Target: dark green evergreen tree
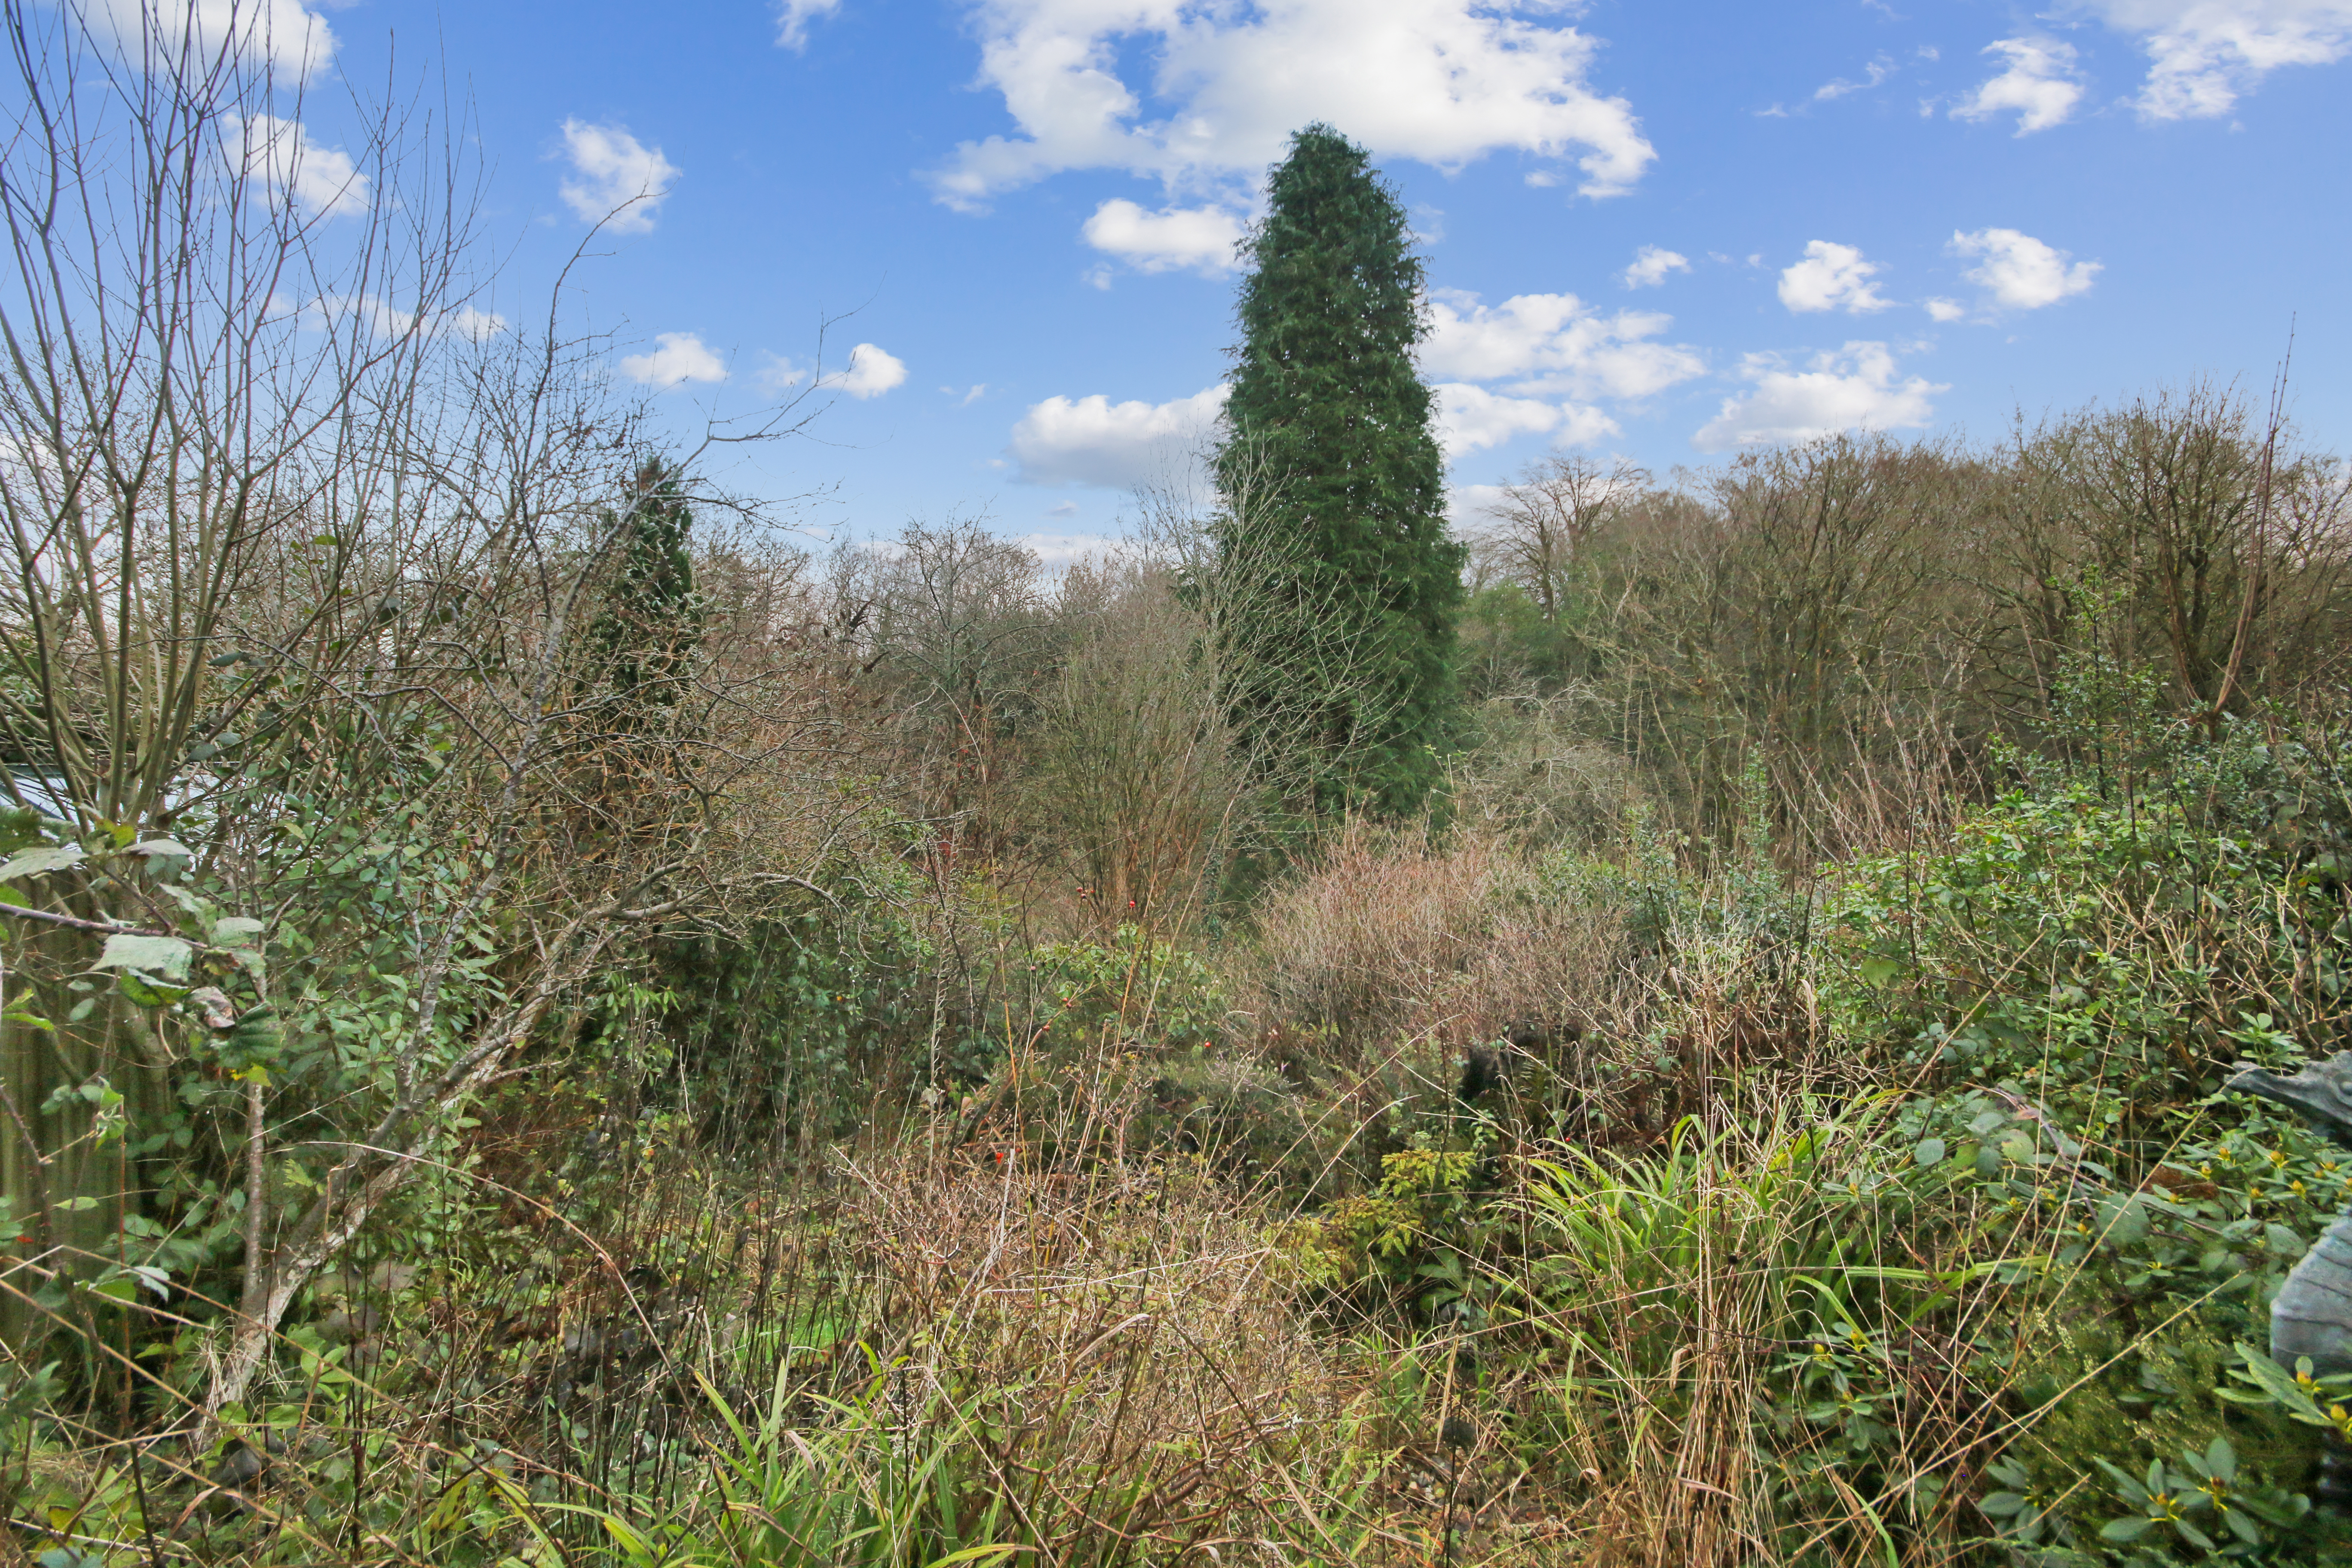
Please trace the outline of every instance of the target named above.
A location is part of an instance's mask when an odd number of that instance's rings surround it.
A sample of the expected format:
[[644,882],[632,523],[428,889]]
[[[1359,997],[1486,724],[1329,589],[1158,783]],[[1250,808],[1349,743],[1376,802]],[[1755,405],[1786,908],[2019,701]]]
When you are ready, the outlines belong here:
[[607,522],[617,530],[618,557],[604,604],[587,636],[592,681],[605,688],[614,701],[642,721],[675,706],[702,634],[703,606],[696,591],[689,545],[693,521],[680,471],[655,458],[645,462],[635,478],[635,495],[626,513]]
[[1238,314],[1243,334],[1226,412],[1230,434],[1216,458],[1226,543],[1280,542],[1300,640],[1316,645],[1257,666],[1257,689],[1236,694],[1242,719],[1311,700],[1319,711],[1300,727],[1318,805],[1360,804],[1403,814],[1425,799],[1454,717],[1454,643],[1463,552],[1445,530],[1442,457],[1431,428],[1432,399],[1411,353],[1426,328],[1421,300],[1423,277],[1401,201],[1360,149],[1327,124],[1297,132],[1288,157],[1271,173],[1267,212],[1245,247],[1253,268],[1241,288]]

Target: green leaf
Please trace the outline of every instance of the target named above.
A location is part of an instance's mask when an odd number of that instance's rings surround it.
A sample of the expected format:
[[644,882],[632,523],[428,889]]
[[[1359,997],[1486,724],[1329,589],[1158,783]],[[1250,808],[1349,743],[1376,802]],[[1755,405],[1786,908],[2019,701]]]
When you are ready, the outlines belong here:
[[139,969],[172,980],[185,979],[194,948],[188,942],[173,937],[121,932],[110,935],[95,968]]
[[2011,1517],[2026,1508],[2026,1499],[2021,1494],[2011,1491],[1996,1491],[1979,1500],[1977,1506],[1982,1513],[1996,1519]]
[[187,988],[152,983],[131,970],[124,970],[117,976],[118,990],[136,1005],[147,1007],[162,1007],[179,1002],[190,994]]
[[2147,1502],[2150,1494],[2142,1487],[2139,1479],[2101,1456],[2093,1455],[2093,1461],[2116,1482],[2120,1492],[2127,1501],[2137,1504]]
[[2100,1211],[2100,1230],[2105,1239],[2117,1246],[2127,1246],[2145,1239],[2150,1228],[2147,1211],[2134,1195],[2103,1203]]
[[66,844],[52,846],[41,846],[21,851],[0,863],[0,882],[26,876],[44,874],[69,868],[80,865],[87,858],[79,845]]
[[186,858],[193,858],[194,851],[184,845],[171,837],[159,837],[139,841],[131,845],[123,852],[127,854]]
[[236,1020],[233,1027],[217,1039],[216,1046],[222,1064],[233,1072],[244,1073],[249,1070],[264,1070],[277,1060],[283,1045],[283,1032],[274,1007],[265,1004],[249,1010]]
[[2006,1458],[1986,1467],[1987,1474],[2012,1488],[2028,1489],[2032,1482],[2032,1473],[2021,1463],[2013,1458]]
[[2118,1543],[2137,1541],[2152,1528],[2154,1521],[2146,1517],[2128,1517],[2113,1521],[2102,1528],[2100,1534],[2102,1539]]
[[1934,1166],[1941,1163],[1947,1156],[1948,1147],[1944,1139],[1932,1137],[1920,1142],[1915,1150],[1915,1159],[1920,1166]]
[[650,1540],[615,1516],[605,1513],[599,1518],[606,1531],[633,1562],[651,1562],[656,1555]]
[[215,922],[212,929],[212,942],[222,947],[236,948],[251,946],[268,929],[268,922],[248,917],[226,917]]
[[2209,1553],[2218,1550],[2217,1543],[2201,1531],[2185,1520],[2176,1517],[2171,1521],[2176,1531],[2185,1540]]

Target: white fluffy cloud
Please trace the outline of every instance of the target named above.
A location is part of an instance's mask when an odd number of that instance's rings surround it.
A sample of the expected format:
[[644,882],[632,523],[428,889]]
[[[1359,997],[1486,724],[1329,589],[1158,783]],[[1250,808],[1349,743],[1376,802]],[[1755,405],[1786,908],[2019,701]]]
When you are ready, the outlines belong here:
[[1781,302],[1793,312],[1818,312],[1842,309],[1853,314],[1886,309],[1892,302],[1877,295],[1873,279],[1879,269],[1876,264],[1865,260],[1860,248],[1815,239],[1806,246],[1805,258],[1781,271],[1778,292]]
[[764,351],[761,363],[753,378],[755,384],[760,389],[772,395],[779,395],[806,379],[810,372],[793,362],[789,357]]
[[231,121],[227,132],[236,143],[231,157],[240,161],[246,178],[261,183],[273,192],[289,196],[304,211],[313,216],[352,216],[367,210],[371,183],[344,151],[312,144],[300,122],[263,114]]
[[1506,487],[1498,485],[1475,484],[1447,487],[1445,507],[1449,521],[1457,531],[1471,528],[1490,521],[1498,508],[1507,501]]
[[813,22],[838,12],[842,0],[777,0],[777,45],[798,52],[805,49],[809,26]]
[[[1021,536],[1013,542],[1037,557],[1041,565],[1050,571],[1061,570],[1086,559],[1111,554],[1118,549],[1120,541],[1108,535],[1039,532]],[[1075,516],[1079,509],[1073,503],[1050,509],[1048,516]]]
[[877,397],[902,384],[908,377],[906,363],[871,342],[860,342],[851,350],[845,369],[823,378],[818,384],[839,390],[861,400]]
[[1895,356],[1885,342],[1850,341],[1840,350],[1817,353],[1804,371],[1791,371],[1775,355],[1748,355],[1741,372],[1755,390],[1725,401],[1717,417],[1695,434],[1693,443],[1701,451],[1718,451],[1743,445],[1801,441],[1848,429],[1914,428],[1927,426],[1934,416],[1930,397],[1949,388],[1915,375],[1898,381]]
[[1949,248],[1957,255],[1979,258],[1964,275],[1990,291],[1999,306],[2027,310],[2047,306],[2088,290],[2103,264],[2095,261],[2071,262],[2071,255],[2012,228],[1989,228],[1972,232],[1955,232]]
[[1465,383],[1444,383],[1433,387],[1437,403],[1433,423],[1441,449],[1448,461],[1473,451],[1505,444],[1521,435],[1559,432],[1559,445],[1581,445],[1622,433],[1617,423],[1597,408],[1571,404],[1561,405],[1537,399],[1501,395]]
[[1598,43],[1573,26],[1558,23],[1559,0],[1265,0],[1248,7],[1174,0],[982,0],[982,80],[1001,93],[1018,133],[964,143],[932,180],[941,199],[961,208],[1064,170],[1109,167],[1158,177],[1174,188],[1254,175],[1280,155],[1288,134],[1308,121],[1328,121],[1381,157],[1403,156],[1450,168],[1505,148],[1554,159],[1580,153],[1585,193],[1600,196],[1627,191],[1654,155],[1627,102],[1598,94],[1587,82]]
[[1104,202],[1084,226],[1083,234],[1087,245],[1148,272],[1183,268],[1212,275],[1230,270],[1245,229],[1239,215],[1220,206],[1167,207],[1152,213],[1128,200],[1115,199]]
[[1975,121],[2010,110],[2018,113],[2017,135],[2021,136],[2063,123],[2072,115],[2085,91],[2075,77],[2076,51],[2070,45],[2053,39],[2023,37],[1998,40],[1982,51],[2006,61],[2006,68],[1953,107],[1954,117]]
[[[320,296],[304,311],[310,323],[322,326],[356,318],[362,321],[367,334],[377,339],[396,339],[411,331],[419,318],[373,294]],[[452,336],[478,343],[509,329],[509,324],[504,316],[467,304],[445,307],[425,322],[423,335],[429,338]]]
[[2137,36],[2150,58],[2150,70],[2136,105],[2144,117],[2155,120],[2210,117],[2229,113],[2240,94],[2253,88],[2272,70],[2283,66],[2328,64],[2352,54],[2352,0],[2078,0],[2078,4],[2120,30]]
[[1157,405],[1134,400],[1114,404],[1102,394],[1075,399],[1058,395],[1031,406],[1013,432],[1011,447],[1023,482],[1037,484],[1077,483],[1123,489],[1171,482],[1192,473],[1223,411],[1230,388],[1220,384],[1189,397]]
[[1515,295],[1495,308],[1482,305],[1475,293],[1437,289],[1430,301],[1431,331],[1419,348],[1420,365],[1431,375],[1465,382],[1509,381],[1509,390],[1521,395],[1639,398],[1705,373],[1705,363],[1693,349],[1649,341],[1671,325],[1671,316],[1627,310],[1601,317],[1571,293]]
[[338,44],[327,22],[299,0],[92,0],[82,13],[92,29],[135,56],[142,51],[142,31],[165,53],[178,53],[199,73],[225,51],[267,66],[280,76],[298,83],[330,62]]
[[1672,272],[1691,270],[1688,259],[1679,253],[1654,246],[1645,245],[1638,250],[1635,260],[1621,275],[1624,286],[1629,289],[1661,285]]
[[1924,301],[1925,306],[1933,320],[1939,323],[1949,323],[1962,319],[1967,314],[1967,308],[1959,301],[1948,298],[1932,297]]
[[496,312],[485,310],[467,305],[445,312],[436,324],[435,331],[453,334],[467,341],[479,342],[508,330],[509,324],[505,317]]
[[577,216],[590,223],[604,222],[614,232],[641,233],[652,230],[661,205],[681,173],[656,147],[646,147],[623,126],[592,124],[568,118],[562,126],[565,154],[574,173],[561,184],[561,196]]
[[1836,79],[1816,89],[1812,96],[1816,101],[1831,101],[1855,92],[1865,91],[1876,88],[1896,70],[1892,58],[1883,53],[1872,60],[1865,68],[1864,79],[1858,81],[1844,78]]
[[653,353],[623,357],[618,367],[633,380],[665,391],[689,382],[716,383],[726,381],[729,372],[721,359],[693,332],[665,332],[656,334]]

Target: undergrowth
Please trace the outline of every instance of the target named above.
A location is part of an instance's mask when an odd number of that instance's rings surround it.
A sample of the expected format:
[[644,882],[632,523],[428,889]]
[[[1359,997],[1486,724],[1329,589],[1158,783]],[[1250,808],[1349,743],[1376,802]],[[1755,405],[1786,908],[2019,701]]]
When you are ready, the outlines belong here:
[[[1750,843],[1708,868],[1633,814],[1618,852],[1359,829],[1262,906],[1254,945],[1201,952],[1130,927],[1031,950],[1029,1021],[928,1093],[807,1151],[714,1140],[693,1103],[620,1105],[591,1082],[485,1101],[469,1152],[423,1184],[436,1248],[359,1258],[319,1287],[254,1396],[204,1421],[189,1412],[204,1338],[169,1304],[19,1291],[52,1315],[56,1352],[11,1370],[5,1476],[19,1532],[46,1564],[175,1561],[693,1564],[1012,1563],[2309,1563],[2352,1549],[2310,1500],[2322,1406],[2265,1357],[2267,1297],[2352,1192],[2347,1152],[2221,1086],[2234,1061],[2284,1067],[2346,1045],[2347,802],[2339,737],[2246,725],[2146,756],[2136,780],[2041,763],[1948,827],[1795,875]],[[110,1375],[73,1370],[74,1334],[108,1354]]]

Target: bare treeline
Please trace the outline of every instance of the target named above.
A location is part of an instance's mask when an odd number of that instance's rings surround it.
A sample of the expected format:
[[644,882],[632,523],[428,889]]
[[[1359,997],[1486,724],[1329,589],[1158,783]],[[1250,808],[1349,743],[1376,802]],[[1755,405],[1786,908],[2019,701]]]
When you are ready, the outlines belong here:
[[2173,721],[2210,727],[2267,704],[2288,709],[2342,682],[2352,634],[2352,502],[2343,463],[2305,448],[2229,391],[2199,384],[2023,426],[1997,447],[1859,434],[1752,454],[1662,489],[1577,457],[1542,464],[1475,525],[1479,587],[1467,630],[1471,679],[1504,729],[1542,710],[1631,757],[1685,827],[1717,833],[1739,814],[1751,767],[1763,770],[1779,816],[1826,849],[1937,798],[1950,785],[1984,786],[1996,742],[2063,748],[2082,740],[2098,671],[2131,672],[2136,699]]
[[[2289,710],[2341,684],[2352,639],[2352,478],[2226,390],[2200,385],[2051,418],[1991,447],[1861,433],[1754,453],[1662,485],[1633,465],[1564,456],[1539,464],[1467,525],[1473,592],[1461,651],[1471,708],[1448,809],[1552,833],[1596,823],[1637,791],[1686,832],[1720,838],[1762,804],[1813,850],[1835,852],[1948,799],[1997,785],[1997,748],[2084,745],[2118,683],[2162,720],[2205,727],[2267,707]],[[961,853],[1077,898],[1080,914],[1189,919],[1213,895],[1203,879],[1255,842],[1282,802],[1278,760],[1298,737],[1255,733],[1216,700],[1241,663],[1293,676],[1276,653],[1220,642],[1219,626],[1264,623],[1265,563],[1215,563],[1203,535],[1158,507],[1140,542],[1059,570],[976,524],[908,529],[893,544],[844,550],[822,575],[832,619],[856,645],[864,699],[887,719],[898,796]],[[1302,693],[1344,681],[1328,668],[1293,682]]]

